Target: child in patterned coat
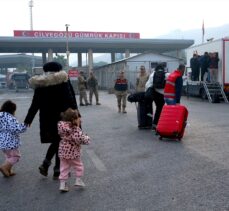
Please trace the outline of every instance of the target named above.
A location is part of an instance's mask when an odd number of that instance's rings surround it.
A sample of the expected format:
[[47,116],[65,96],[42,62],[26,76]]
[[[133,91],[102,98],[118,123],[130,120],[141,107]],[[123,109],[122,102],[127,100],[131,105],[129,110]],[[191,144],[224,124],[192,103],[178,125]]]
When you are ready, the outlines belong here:
[[0,111],[0,148],[3,152],[4,153],[6,158],[4,164],[1,165],[0,168],[1,173],[6,177],[12,176],[16,174],[12,171],[12,169],[13,165],[17,163],[19,160],[21,156],[19,149],[18,149],[21,144],[20,141],[19,134],[25,132],[27,127],[24,123],[19,123],[17,119],[15,117],[16,108],[16,104],[9,100],[8,100],[3,103],[3,104]]
[[70,108],[63,112],[61,114],[62,121],[58,121],[58,132],[61,138],[59,146],[59,152],[58,152],[60,160],[60,177],[59,175],[60,185],[59,189],[61,192],[65,192],[70,191],[66,183],[69,176],[70,168],[73,167],[75,171],[76,177],[75,186],[79,186],[84,187],[85,185],[81,179],[83,175],[84,171],[84,167],[81,158],[81,145],[83,144],[88,145],[90,142],[90,137],[84,133],[82,131],[80,127],[80,122],[79,113],[75,110]]

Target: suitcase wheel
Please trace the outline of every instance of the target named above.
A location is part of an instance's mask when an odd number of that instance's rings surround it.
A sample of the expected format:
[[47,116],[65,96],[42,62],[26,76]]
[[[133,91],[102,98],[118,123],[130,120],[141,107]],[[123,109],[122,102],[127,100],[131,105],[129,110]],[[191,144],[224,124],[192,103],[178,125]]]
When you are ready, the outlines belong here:
[[160,135],[159,140],[162,140],[162,137]]

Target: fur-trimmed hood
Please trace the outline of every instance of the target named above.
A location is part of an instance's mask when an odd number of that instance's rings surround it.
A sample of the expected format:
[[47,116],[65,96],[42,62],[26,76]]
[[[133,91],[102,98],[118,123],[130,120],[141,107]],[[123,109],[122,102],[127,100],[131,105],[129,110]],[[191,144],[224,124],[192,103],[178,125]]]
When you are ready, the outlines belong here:
[[46,72],[42,75],[37,76],[33,76],[33,77],[29,79],[29,82],[32,88],[45,87],[51,86],[53,85],[57,85],[68,81],[68,75],[65,71],[61,70],[63,71],[55,72]]

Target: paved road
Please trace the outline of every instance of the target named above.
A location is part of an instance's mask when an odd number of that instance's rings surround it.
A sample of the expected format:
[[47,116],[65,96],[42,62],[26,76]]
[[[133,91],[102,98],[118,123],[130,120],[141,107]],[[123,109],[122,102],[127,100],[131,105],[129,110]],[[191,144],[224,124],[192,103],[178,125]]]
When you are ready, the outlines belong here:
[[[229,210],[229,123],[229,105],[224,103],[216,104],[210,104],[199,99],[182,97],[182,102],[189,108],[189,122],[184,139],[180,142],[164,140],[160,141],[151,130],[137,130],[135,105],[128,103],[127,114],[117,114],[116,102],[114,96],[101,92],[101,106],[79,107],[83,117],[83,128],[92,138],[92,145],[83,147],[83,159],[85,167],[85,173],[84,180],[87,186],[84,190],[73,188],[74,179],[73,175],[69,180],[71,191],[62,195],[59,191],[59,182],[52,180],[52,168],[47,179],[38,174],[38,168],[49,145],[41,145],[39,141],[38,115],[26,133],[22,135],[23,144],[21,148],[22,157],[15,170],[17,175],[9,179],[0,176],[0,211],[26,211],[34,210],[40,211],[65,210],[88,211],[154,211],[174,211],[191,211],[195,210],[206,211],[212,210],[219,211]],[[31,101],[32,92],[0,93],[0,103],[7,99],[13,99],[18,104],[17,116],[19,120],[23,121]],[[4,160],[0,153],[0,163]]]

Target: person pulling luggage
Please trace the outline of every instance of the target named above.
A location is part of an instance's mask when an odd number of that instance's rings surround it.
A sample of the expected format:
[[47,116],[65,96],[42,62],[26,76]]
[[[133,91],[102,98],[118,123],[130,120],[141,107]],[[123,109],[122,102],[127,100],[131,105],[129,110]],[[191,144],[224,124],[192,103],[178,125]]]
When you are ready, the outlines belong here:
[[164,90],[164,98],[167,105],[175,105],[180,103],[181,95],[182,94],[183,80],[182,76],[183,76],[185,69],[185,65],[181,64],[180,64],[178,68],[171,73],[170,74],[167,79],[166,82]]
[[165,103],[164,98],[164,89],[166,77],[166,73],[163,65],[162,64],[158,64],[155,69],[151,74],[149,77],[149,79],[146,83],[145,91],[146,90],[152,89],[152,97],[151,95],[152,100],[155,104],[156,105],[156,109],[155,113],[153,117],[153,124],[152,129],[155,129],[157,125],[162,109]]

